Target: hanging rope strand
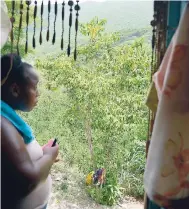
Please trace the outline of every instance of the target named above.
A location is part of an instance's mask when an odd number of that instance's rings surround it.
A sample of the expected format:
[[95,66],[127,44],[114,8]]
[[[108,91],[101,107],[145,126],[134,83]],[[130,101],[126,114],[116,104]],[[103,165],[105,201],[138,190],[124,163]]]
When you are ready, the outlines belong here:
[[[157,7],[155,2],[154,5],[154,11],[153,20],[151,22],[151,26],[153,27],[152,34],[152,40],[151,45],[152,49],[151,62],[151,69],[150,82],[152,82],[152,78],[155,71],[155,67],[156,68],[154,64],[154,57],[156,57],[156,53],[157,37],[157,13],[156,9]],[[149,108],[148,127],[148,140],[150,140],[152,133],[152,128],[154,121],[153,113],[152,113],[150,109]]]
[[75,27],[75,45],[74,56],[74,60],[78,59],[77,58],[77,38],[78,32],[79,20],[78,22],[79,14],[80,7],[79,4],[79,0],[75,1],[78,3],[75,5],[76,14]]
[[155,48],[155,44],[156,40],[154,39],[156,39],[155,35],[155,31],[156,31],[154,26],[153,25],[153,29],[152,34],[153,32],[152,39],[152,48],[151,63],[151,81],[152,83],[152,78],[154,71],[154,62]]
[[39,40],[40,46],[42,43],[42,37],[43,23],[43,13],[44,7],[43,2],[42,0],[41,7],[41,27]]
[[37,1],[35,1],[34,14],[34,28],[33,41],[33,48],[37,47],[36,46],[35,36],[36,32],[36,24],[37,10]]
[[53,36],[52,43],[54,46],[56,39],[56,22],[58,10],[57,0],[55,2],[55,13],[54,26],[54,32]]
[[50,19],[51,5],[51,1],[49,0],[48,3],[48,25],[46,39],[48,43],[49,39],[50,33],[49,27],[50,29]]
[[14,24],[15,20],[14,16],[15,10],[15,2],[16,1],[12,0],[12,10],[11,15],[12,13],[11,21],[12,25],[11,36],[11,53],[13,53],[14,41]]
[[70,56],[71,52],[71,34],[72,20],[72,13],[73,9],[72,9],[74,2],[70,0],[68,2],[69,7],[70,5],[70,9],[69,24],[69,35],[68,42],[67,55]]
[[19,28],[18,32],[17,47],[17,54],[20,55],[19,48],[20,36],[22,27],[22,23],[23,11],[23,1],[21,0],[20,3],[20,13]]
[[26,1],[27,7],[26,21],[26,38],[25,49],[25,53],[29,52],[28,51],[28,32],[29,18],[29,8],[30,10],[29,6],[31,3],[31,1]]
[[62,6],[62,31],[61,44],[61,50],[63,50],[64,46],[64,26],[65,12],[65,1],[63,1]]

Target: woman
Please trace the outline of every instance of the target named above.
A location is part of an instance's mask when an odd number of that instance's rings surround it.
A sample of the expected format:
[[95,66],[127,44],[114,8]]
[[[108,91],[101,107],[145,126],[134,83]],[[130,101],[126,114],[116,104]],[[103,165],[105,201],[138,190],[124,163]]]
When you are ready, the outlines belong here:
[[42,209],[46,208],[51,188],[51,178],[49,175],[50,170],[58,155],[58,145],[51,147],[51,141],[46,145],[42,149],[33,136],[31,128],[24,121],[16,112],[16,110],[27,112],[31,111],[37,104],[37,100],[39,95],[37,88],[39,78],[33,67],[27,63],[23,62],[19,56],[11,54],[12,55],[5,55],[1,57],[1,161],[2,165],[1,169],[2,173],[1,182],[1,209]]

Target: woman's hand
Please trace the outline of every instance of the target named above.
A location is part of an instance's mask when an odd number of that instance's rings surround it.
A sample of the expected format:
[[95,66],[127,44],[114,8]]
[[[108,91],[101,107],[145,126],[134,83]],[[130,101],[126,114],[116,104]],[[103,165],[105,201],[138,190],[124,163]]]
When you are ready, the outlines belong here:
[[52,147],[52,146],[54,139],[50,139],[47,144],[43,145],[42,148],[43,149],[48,146],[51,147]]
[[57,158],[59,151],[59,147],[57,143],[53,148],[52,145],[54,140],[52,138],[47,144],[42,147],[44,155],[50,155],[52,157],[53,161],[53,162],[57,162],[60,160],[58,159]]

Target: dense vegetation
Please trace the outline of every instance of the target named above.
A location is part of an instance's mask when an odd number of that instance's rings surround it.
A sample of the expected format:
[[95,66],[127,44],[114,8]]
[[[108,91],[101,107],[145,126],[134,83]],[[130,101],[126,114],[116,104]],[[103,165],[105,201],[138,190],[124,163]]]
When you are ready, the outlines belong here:
[[35,65],[41,75],[41,82],[40,87],[41,95],[38,107],[31,113],[23,115],[33,128],[37,138],[41,144],[46,143],[47,140],[53,137],[58,137],[60,144],[60,149],[63,157],[70,165],[79,167],[81,173],[87,175],[91,170],[102,167],[106,168],[106,182],[103,188],[90,187],[86,187],[87,192],[98,202],[110,205],[114,204],[122,194],[131,195],[137,197],[142,197],[143,193],[143,178],[145,159],[145,144],[147,129],[147,109],[144,104],[144,101],[149,83],[149,77],[150,49],[148,44],[141,38],[136,40],[130,44],[120,44],[122,37],[122,33],[111,33],[106,31],[106,20],[94,18],[91,21],[80,26],[80,32],[82,36],[88,42],[78,48],[78,58],[77,62],[63,54],[54,53],[42,58],[35,60]]
[[[72,164],[79,166],[80,170],[86,174],[95,168],[104,167],[107,172],[107,178],[106,185],[101,191],[96,191],[96,188],[91,188],[90,193],[97,201],[106,204],[112,204],[116,201],[121,187],[125,188],[125,193],[136,196],[143,196],[142,178],[144,170],[145,151],[144,146],[146,137],[147,123],[147,110],[143,104],[149,78],[149,49],[142,40],[137,40],[130,46],[126,45],[113,47],[119,39],[119,35],[115,33],[109,34],[104,34],[104,29],[106,21],[94,19],[87,24],[82,25],[81,29],[81,33],[89,38],[89,44],[79,48],[79,57],[76,63],[63,55],[50,56],[44,59],[40,59],[36,61],[36,66],[41,72],[44,78],[45,88],[42,89],[41,103],[36,111],[29,116],[29,120],[35,130],[40,141],[45,140],[56,135],[60,140],[63,156]],[[101,196],[98,192],[102,192]]]

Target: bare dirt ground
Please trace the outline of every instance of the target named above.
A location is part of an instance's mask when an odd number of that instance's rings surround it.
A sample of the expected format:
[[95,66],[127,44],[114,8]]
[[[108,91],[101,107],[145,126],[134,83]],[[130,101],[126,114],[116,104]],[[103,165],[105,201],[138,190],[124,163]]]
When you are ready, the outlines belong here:
[[63,162],[62,164],[61,162],[56,165],[52,171],[53,187],[53,189],[50,202],[49,201],[48,208],[46,209],[143,209],[143,202],[138,201],[133,198],[129,197],[125,197],[123,201],[118,205],[110,207],[111,206],[103,206],[94,202],[87,194],[85,191],[84,184],[84,176],[78,172],[79,171],[75,168],[70,167],[66,165],[62,166]]

